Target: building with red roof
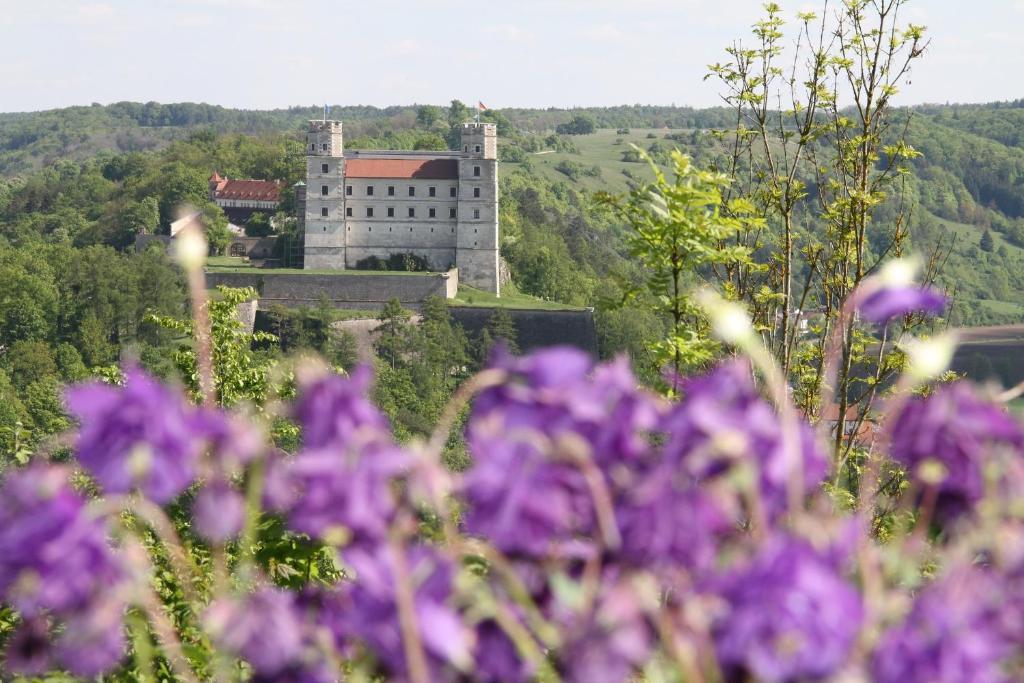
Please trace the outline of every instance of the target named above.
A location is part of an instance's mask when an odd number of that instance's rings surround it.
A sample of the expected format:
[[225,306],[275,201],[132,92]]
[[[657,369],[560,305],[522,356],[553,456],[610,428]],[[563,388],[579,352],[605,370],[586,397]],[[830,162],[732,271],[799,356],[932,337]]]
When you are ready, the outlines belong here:
[[278,210],[284,185],[281,181],[256,180],[252,179],[232,179],[225,177],[214,171],[209,180],[209,198],[223,209],[232,223],[242,224],[247,221],[253,212],[273,213]]
[[431,270],[444,271],[457,268],[460,281],[493,293],[499,293],[499,231],[497,137],[494,123],[466,122],[461,129],[461,150],[445,151],[343,150],[342,121],[321,120],[310,122],[306,143],[307,175],[301,198],[296,193],[303,233],[303,259],[305,269],[354,269],[400,254],[413,254],[425,260]]

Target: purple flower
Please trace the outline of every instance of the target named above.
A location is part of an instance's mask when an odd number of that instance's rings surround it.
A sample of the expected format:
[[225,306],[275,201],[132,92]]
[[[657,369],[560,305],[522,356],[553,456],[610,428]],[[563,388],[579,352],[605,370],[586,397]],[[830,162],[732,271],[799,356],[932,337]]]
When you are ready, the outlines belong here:
[[715,560],[718,537],[735,527],[723,510],[727,507],[715,499],[710,491],[696,488],[686,475],[669,467],[660,467],[654,469],[634,486],[623,493],[615,508],[617,521],[623,541],[621,557],[634,566],[664,569],[680,568],[691,572],[709,568]]
[[45,611],[64,613],[90,608],[116,588],[126,575],[109,546],[106,527],[102,520],[93,517],[85,510],[85,501],[69,484],[67,470],[59,467],[36,465],[27,469],[10,473],[0,488],[0,599],[10,602],[27,618]]
[[55,664],[48,624],[42,617],[36,617],[23,620],[11,636],[4,651],[4,668],[10,673],[28,676],[37,676],[53,668]]
[[197,494],[192,506],[193,523],[197,532],[206,540],[216,543],[223,543],[238,535],[244,524],[246,513],[246,505],[243,496],[227,482],[221,479],[217,479],[206,484]]
[[180,392],[169,389],[137,368],[129,368],[125,373],[125,387],[115,387],[96,382],[78,385],[67,390],[66,401],[69,409],[81,422],[76,447],[77,458],[108,493],[125,493],[137,487],[156,503],[166,503],[182,492],[195,479],[197,461],[203,446],[202,434],[197,424],[194,409]]
[[126,605],[116,601],[105,601],[66,619],[64,629],[55,642],[56,659],[63,667],[79,677],[93,678],[116,667],[123,657],[126,647],[124,630],[122,624]]
[[896,318],[905,316],[916,312],[941,316],[949,300],[943,293],[933,288],[911,284],[895,286],[883,285],[866,289],[856,306],[861,316],[866,321],[879,324],[887,323]]
[[213,454],[226,472],[234,472],[260,455],[265,447],[263,435],[258,427],[251,422],[217,408],[198,407],[191,420],[196,436],[202,436],[208,443]]
[[295,604],[295,598],[291,593],[277,588],[264,587],[251,594],[232,599],[225,599],[212,603],[205,616],[204,624],[216,644],[225,651],[250,663],[257,674],[263,676],[273,676],[296,664],[302,654],[305,636],[303,622]]
[[[81,496],[71,488],[65,468],[38,464],[9,474],[0,488],[0,601],[9,602],[17,608],[25,621],[9,645],[9,662],[12,669],[26,673],[57,664],[77,674],[91,677],[114,668],[124,655],[123,618],[125,607],[120,595],[127,574],[110,547],[105,522],[90,515]],[[44,613],[61,622],[64,628],[55,644],[50,645]]]
[[475,631],[476,639],[476,646],[474,650],[474,669],[475,679],[485,683],[523,683],[534,680],[535,671],[528,661],[520,657],[515,645],[501,626],[495,620],[487,619],[476,625]]
[[722,577],[716,591],[724,603],[723,612],[713,623],[712,634],[719,662],[728,681],[755,680],[769,682],[815,680],[829,676],[844,664],[860,630],[863,614],[860,594],[838,574],[835,567],[803,541],[776,536],[765,544],[746,566]]
[[290,528],[315,537],[343,540],[343,536],[352,536],[353,541],[380,539],[385,536],[397,505],[395,481],[408,465],[408,455],[396,446],[369,445],[360,452],[340,452],[335,449],[305,451],[282,465],[271,484],[275,491],[272,496],[287,515]]
[[372,382],[372,369],[368,366],[358,366],[346,377],[334,374],[325,374],[302,385],[293,410],[295,416],[302,426],[304,447],[311,449],[334,447],[350,448],[368,442],[382,440],[390,443],[392,439],[388,420],[369,399],[369,393]]
[[[941,522],[948,522],[972,509],[984,494],[984,465],[993,448],[1001,446],[1019,450],[1024,443],[1024,432],[1003,407],[982,399],[966,381],[941,386],[928,398],[915,397],[909,400],[894,423],[890,451],[891,457],[906,467],[910,477],[920,484],[936,486],[937,494],[935,516]],[[941,464],[941,482],[934,482],[934,473],[921,470],[931,463]]]
[[582,471],[592,464],[601,470],[608,486],[619,475],[628,476],[630,467],[651,458],[654,452],[648,435],[657,422],[660,406],[652,396],[639,389],[624,360],[593,369],[590,358],[578,350],[558,348],[538,352],[526,358],[501,358],[495,366],[508,372],[508,381],[484,392],[476,400],[467,428],[467,442],[475,464],[462,481],[469,506],[465,519],[467,531],[486,537],[505,553],[547,554],[595,534],[592,495]]
[[482,432],[525,429],[535,430],[552,439],[563,433],[581,437],[590,449],[590,456],[607,468],[619,463],[634,462],[650,456],[652,450],[648,434],[657,424],[660,405],[653,395],[641,389],[625,357],[595,368],[589,356],[578,349],[557,347],[540,351],[526,357],[498,357],[494,367],[509,372],[509,380],[480,394],[474,405],[469,432],[472,437],[474,421],[480,423]]
[[[346,552],[346,559],[356,573],[355,581],[350,591],[351,602],[347,615],[348,624],[346,630],[365,643],[387,672],[399,679],[404,679],[408,671],[405,657],[397,607],[395,569],[396,556],[392,548],[383,546],[373,550],[358,548]],[[447,665],[464,668],[471,663],[469,637],[458,616],[448,604],[451,598],[454,568],[447,559],[425,545],[405,549],[405,562],[412,590],[418,636],[432,670],[438,672]],[[441,679],[441,675],[432,675],[431,680]]]
[[559,665],[566,683],[617,683],[630,680],[631,674],[645,663],[650,656],[652,635],[641,608],[642,601],[628,581],[616,577],[614,572],[609,572],[603,579],[596,610],[583,625],[578,625],[559,654]]
[[593,516],[586,481],[577,466],[554,459],[551,453],[540,451],[533,443],[512,441],[513,436],[483,440],[479,435],[471,441],[476,460],[473,467],[463,479],[468,505],[464,518],[466,532],[485,538],[505,553],[538,556],[551,553],[593,530]]
[[882,635],[873,656],[871,666],[872,680],[881,683],[1009,683],[1010,679],[1003,667],[1014,648],[1000,628],[998,614],[1004,607],[998,582],[984,570],[970,568],[953,572],[922,590],[905,621]]
[[665,415],[659,430],[666,435],[665,458],[669,464],[680,468],[702,484],[746,464],[755,466],[759,477],[759,499],[770,521],[788,510],[790,487],[795,477],[802,478],[802,490],[809,494],[824,480],[829,468],[828,461],[809,426],[801,420],[796,426],[796,442],[791,449],[785,448],[783,426],[777,411],[756,391],[747,362],[735,360],[720,365],[704,376],[687,381],[683,388],[684,398]]

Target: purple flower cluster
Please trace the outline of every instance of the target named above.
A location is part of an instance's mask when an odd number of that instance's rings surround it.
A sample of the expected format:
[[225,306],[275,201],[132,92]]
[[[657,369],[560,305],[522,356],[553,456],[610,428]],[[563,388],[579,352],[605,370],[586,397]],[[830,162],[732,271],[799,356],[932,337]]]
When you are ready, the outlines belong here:
[[[473,465],[462,475],[443,473],[424,463],[426,448],[396,444],[385,416],[369,401],[370,370],[303,380],[292,413],[302,427],[302,451],[268,459],[263,506],[281,514],[289,530],[334,547],[345,579],[332,586],[307,586],[299,592],[264,585],[248,593],[215,597],[202,622],[216,648],[249,664],[253,681],[336,681],[340,659],[386,680],[530,681],[539,675],[537,655],[569,683],[615,683],[628,680],[654,658],[686,660],[725,681],[796,682],[864,674],[877,681],[1008,681],[1024,630],[1024,610],[1000,604],[1024,600],[1024,580],[997,569],[1001,562],[1024,566],[1024,551],[975,555],[980,567],[955,570],[920,591],[904,619],[885,632],[872,653],[864,648],[889,612],[870,610],[848,573],[851,557],[865,547],[862,519],[830,517],[814,525],[806,506],[827,476],[830,463],[807,424],[763,397],[747,362],[732,360],[683,383],[683,399],[671,404],[641,388],[624,360],[597,365],[584,353],[559,347],[519,359],[500,354],[493,367],[505,378],[475,398],[464,432]],[[110,669],[122,657],[126,572],[112,549],[103,522],[91,516],[59,467],[35,466],[10,475],[0,489],[0,598],[18,609],[22,621],[6,647],[6,668],[30,675],[61,666],[90,677]],[[88,384],[70,391],[67,402],[82,423],[77,446],[80,460],[106,493],[140,492],[159,504],[169,503],[204,476],[192,502],[192,527],[206,540],[223,545],[239,535],[247,505],[235,482],[263,447],[239,418],[188,404],[184,396],[131,369],[124,388]],[[892,423],[891,454],[933,498],[939,520],[952,519],[981,502],[998,448],[1019,454],[1024,433],[1002,408],[985,401],[967,385],[959,382],[905,403]],[[457,495],[461,527],[471,538],[436,547],[415,536],[419,501],[438,502],[450,493]],[[876,287],[859,300],[862,316],[883,319],[932,305]],[[473,569],[458,567],[457,550]]]
[[625,362],[603,366],[591,375],[592,361],[580,351],[560,348],[542,351],[524,359],[502,358],[496,366],[508,372],[508,382],[482,393],[475,403],[466,434],[475,465],[465,476],[464,489],[469,505],[464,523],[468,532],[487,538],[505,553],[538,556],[565,549],[596,535],[596,517],[586,467],[598,467],[611,475],[629,475],[629,464],[647,459],[653,451],[647,434],[656,426],[660,407],[654,399],[639,389]]
[[1002,588],[994,576],[982,569],[964,568],[953,572],[923,589],[903,623],[882,634],[874,654],[871,667],[872,679],[878,683],[1009,683],[1010,679],[1005,666],[1013,651],[1013,643],[1003,628],[1000,617]]
[[204,625],[218,646],[225,652],[245,660],[252,666],[255,680],[273,681],[292,680],[314,683],[328,683],[335,680],[322,653],[318,652],[313,641],[311,630],[293,593],[280,589],[264,587],[244,596],[220,600],[212,604],[205,614]]
[[251,429],[238,420],[214,409],[200,409],[192,406],[181,392],[170,389],[137,368],[131,367],[125,371],[125,386],[117,387],[98,382],[91,382],[70,388],[66,393],[66,402],[70,411],[81,423],[76,444],[76,457],[107,493],[126,493],[137,489],[154,502],[162,504],[173,500],[196,480],[200,455],[210,446],[225,467],[235,467],[252,459],[262,447]]
[[268,477],[268,505],[285,513],[293,530],[338,543],[376,543],[383,540],[395,514],[399,501],[395,483],[409,468],[409,455],[394,443],[386,418],[367,398],[370,381],[369,371],[363,368],[346,377],[327,375],[305,385],[300,392],[295,412],[302,426],[305,449],[294,457],[276,461]]
[[[858,594],[825,559],[795,540],[723,579],[714,570],[720,545],[745,519],[730,482],[747,472],[754,488],[747,497],[760,506],[766,523],[773,523],[789,510],[794,479],[801,493],[811,494],[827,474],[828,462],[808,425],[796,419],[788,431],[775,408],[756,390],[749,366],[736,360],[684,385],[685,400],[670,406],[641,389],[623,361],[594,367],[588,357],[574,350],[554,349],[521,359],[501,359],[497,365],[509,374],[506,382],[481,394],[475,405],[465,433],[474,461],[462,484],[469,505],[464,518],[466,530],[492,542],[505,553],[522,559],[517,568],[529,567],[536,557],[567,563],[569,580],[583,581],[580,566],[602,556],[615,580],[601,587],[599,606],[586,614],[567,608],[560,591],[525,574],[534,601],[566,634],[557,662],[567,680],[622,681],[650,654],[650,626],[637,606],[643,601],[629,589],[631,574],[654,571],[667,578],[679,571],[719,583],[731,610],[717,641],[730,667],[771,680],[826,675],[842,664],[858,631],[861,612]],[[479,635],[497,662],[515,660],[508,655],[510,643],[494,634],[492,624]],[[608,507],[619,545],[595,544],[597,538],[607,541]],[[501,674],[509,680],[521,680],[524,670],[511,666]],[[783,636],[800,645],[787,652],[775,651]],[[775,607],[788,609],[780,619]]]
[[685,382],[683,386],[684,399],[674,406],[659,426],[667,439],[664,449],[666,463],[670,472],[685,471],[699,484],[706,485],[743,468],[752,473],[756,487],[754,494],[766,517],[772,521],[787,511],[791,487],[795,482],[804,493],[812,491],[824,480],[829,468],[828,460],[809,426],[801,420],[793,425],[792,443],[787,443],[784,425],[775,409],[757,392],[749,365],[745,361],[735,360],[720,365],[705,375]]
[[723,613],[715,621],[712,632],[719,663],[729,681],[756,680],[770,682],[823,679],[840,668],[857,638],[864,617],[860,594],[842,577],[827,555],[820,554],[804,541],[780,536],[767,541],[747,565],[720,578],[716,591],[724,603]]
[[301,384],[299,394],[292,413],[302,426],[303,447],[310,449],[329,447],[355,449],[364,443],[378,441],[384,434],[389,440],[390,428],[387,419],[369,400],[369,392],[372,381],[372,369],[366,365],[355,368],[348,376],[343,377],[333,374],[324,374]]
[[[973,509],[985,492],[984,466],[991,458],[993,446],[1008,446],[1018,450],[1024,443],[1024,431],[1003,407],[984,400],[967,382],[956,382],[936,389],[931,396],[910,398],[894,422],[890,450],[891,457],[906,467],[911,478],[922,487],[934,486],[936,490],[935,517],[939,522],[948,522]],[[929,465],[939,465],[940,482],[933,481],[931,476]]]
[[[116,666],[124,654],[123,628],[125,571],[112,549],[105,524],[89,512],[81,495],[72,489],[65,468],[37,465],[8,475],[0,488],[0,599],[13,605],[20,613],[23,621],[7,646],[6,667],[12,672],[35,675],[60,666],[79,676],[95,676]],[[51,624],[63,626],[57,637],[50,637]]]

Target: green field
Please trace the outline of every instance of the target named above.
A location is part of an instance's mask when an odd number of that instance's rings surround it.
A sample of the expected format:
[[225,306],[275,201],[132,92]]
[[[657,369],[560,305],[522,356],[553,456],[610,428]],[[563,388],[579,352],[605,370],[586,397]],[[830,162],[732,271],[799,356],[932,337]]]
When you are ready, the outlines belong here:
[[[601,129],[591,134],[571,136],[571,140],[579,148],[579,153],[551,152],[543,151],[529,155],[529,162],[535,173],[555,181],[575,182],[577,187],[590,192],[602,191],[616,193],[627,191],[629,178],[625,175],[624,170],[643,179],[651,180],[652,176],[646,162],[626,162],[622,160],[623,153],[631,149],[630,142],[645,150],[657,139],[670,146],[675,142],[663,138],[668,133],[689,132],[681,130],[632,128],[628,134],[618,134],[615,129]],[[600,176],[581,175],[575,181],[555,168],[560,162],[575,162],[586,167],[597,166],[600,170]],[[523,164],[507,163],[508,168],[520,168]],[[655,138],[647,138],[652,133]]]

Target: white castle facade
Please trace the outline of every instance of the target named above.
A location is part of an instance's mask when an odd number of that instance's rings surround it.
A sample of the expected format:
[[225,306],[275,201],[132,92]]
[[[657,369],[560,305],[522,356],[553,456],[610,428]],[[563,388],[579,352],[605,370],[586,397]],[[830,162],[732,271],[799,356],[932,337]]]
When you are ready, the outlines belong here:
[[344,151],[342,121],[310,121],[306,144],[307,164],[304,233],[304,269],[350,269],[371,255],[383,259],[397,253],[411,253],[426,259],[430,270],[443,271],[457,267],[460,281],[489,292],[499,293],[499,229],[496,125],[489,123],[464,123],[461,132],[461,150],[452,152],[390,151]]

